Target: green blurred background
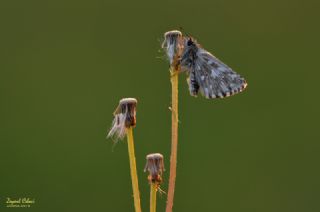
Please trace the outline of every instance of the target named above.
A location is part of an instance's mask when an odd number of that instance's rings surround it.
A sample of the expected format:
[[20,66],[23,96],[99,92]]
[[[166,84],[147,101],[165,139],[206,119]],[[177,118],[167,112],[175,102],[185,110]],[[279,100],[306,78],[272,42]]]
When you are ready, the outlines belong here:
[[[0,211],[21,211],[26,209],[8,209],[5,202],[7,197],[13,198],[28,197],[37,201],[29,211],[133,211],[132,193],[126,141],[119,142],[112,151],[113,143],[105,138],[113,117],[112,113],[122,97],[134,97],[138,98],[137,125],[135,132],[135,145],[143,211],[149,211],[149,188],[146,175],[143,171],[146,153],[161,152],[165,157],[165,165],[169,171],[170,139],[170,87],[168,65],[160,46],[164,32],[181,27],[196,38],[203,46],[246,78],[249,85],[246,91],[233,97],[222,100],[207,100],[200,97],[196,98],[189,96],[185,75],[180,75],[180,117],[178,167],[174,211],[265,212],[307,212],[320,211],[319,136],[319,78],[319,5],[310,1],[282,0],[257,1],[253,0],[145,1],[35,1],[1,0],[0,5],[0,74],[1,115],[0,128]],[[158,211],[164,211],[166,195],[158,198]],[[162,190],[167,190],[168,170]]]

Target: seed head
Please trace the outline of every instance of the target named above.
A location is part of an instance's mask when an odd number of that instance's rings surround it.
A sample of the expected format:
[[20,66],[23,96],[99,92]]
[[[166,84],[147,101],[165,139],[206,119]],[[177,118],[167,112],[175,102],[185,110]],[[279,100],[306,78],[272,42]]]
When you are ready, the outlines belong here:
[[173,64],[175,57],[179,57],[181,56],[184,44],[184,40],[181,32],[176,30],[171,30],[173,31],[169,31],[164,34],[164,40],[162,44],[162,48],[165,49],[166,52],[171,65],[173,65]]
[[163,155],[159,153],[154,153],[152,154],[148,154],[146,157],[146,161],[147,159],[146,165],[144,171],[149,171],[149,175],[148,177],[149,183],[157,183],[158,185],[161,184],[162,180],[162,176],[164,169]]
[[119,101],[119,104],[114,113],[114,118],[112,124],[112,126],[107,136],[107,138],[111,137],[115,137],[116,140],[124,138],[127,132],[127,128],[131,127],[135,127],[136,123],[136,110],[137,100],[134,98],[124,98]]

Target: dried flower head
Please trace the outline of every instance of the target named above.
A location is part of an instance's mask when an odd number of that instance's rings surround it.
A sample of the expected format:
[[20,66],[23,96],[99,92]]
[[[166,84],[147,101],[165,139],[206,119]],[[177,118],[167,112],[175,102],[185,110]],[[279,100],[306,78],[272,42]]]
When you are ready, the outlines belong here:
[[164,40],[162,44],[162,48],[165,49],[171,65],[173,64],[174,59],[177,55],[179,57],[181,56],[184,45],[184,39],[181,32],[176,30],[171,30],[173,31],[169,31],[164,34]]
[[116,141],[118,139],[122,139],[126,136],[127,130],[127,128],[136,126],[136,110],[137,100],[134,98],[124,98],[120,100],[119,104],[114,113],[114,117],[113,121],[112,126],[107,136],[108,138],[111,137],[115,137]]
[[150,183],[155,183],[159,185],[162,181],[162,176],[164,169],[163,155],[159,153],[154,153],[152,154],[148,154],[146,157],[147,162],[145,167],[144,171],[149,171],[149,174],[148,179]]

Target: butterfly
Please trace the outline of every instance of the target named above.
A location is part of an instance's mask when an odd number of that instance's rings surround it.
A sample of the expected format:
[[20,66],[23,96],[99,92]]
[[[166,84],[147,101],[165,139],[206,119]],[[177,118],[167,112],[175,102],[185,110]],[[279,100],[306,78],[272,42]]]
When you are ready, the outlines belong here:
[[201,47],[199,43],[193,38],[189,36],[183,36],[182,39],[183,44],[183,48],[182,53],[180,57],[180,63],[182,71],[186,71],[188,76],[187,82],[188,82],[190,94],[193,96],[197,96],[199,92],[207,99],[222,98],[234,95],[244,90],[247,85],[246,80],[233,70],[214,56],[209,52]]

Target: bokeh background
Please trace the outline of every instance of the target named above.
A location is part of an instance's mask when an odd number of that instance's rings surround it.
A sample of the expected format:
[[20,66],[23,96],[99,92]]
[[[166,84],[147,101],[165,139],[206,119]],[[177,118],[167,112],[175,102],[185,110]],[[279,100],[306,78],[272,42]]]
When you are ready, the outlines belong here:
[[[189,95],[185,75],[180,76],[179,93],[180,123],[177,179],[174,211],[265,212],[309,212],[320,211],[319,136],[319,42],[319,3],[310,1],[286,0],[256,0],[142,1],[110,1],[106,0],[76,1],[14,1],[2,0],[0,4],[0,99],[0,151],[0,211],[7,211],[6,198],[28,197],[36,201],[29,211],[134,211],[126,141],[120,141],[113,149],[113,143],[105,138],[113,117],[112,113],[122,97],[134,97],[138,98],[137,126],[134,132],[137,163],[143,211],[149,211],[149,188],[146,175],[143,171],[146,153],[161,152],[165,157],[165,165],[169,171],[170,140],[170,87],[168,65],[160,46],[164,32],[181,27],[196,38],[203,46],[246,78],[249,85],[246,91],[231,98],[210,101],[200,97],[194,98]],[[158,198],[158,211],[164,211],[166,194]],[[165,172],[163,188],[166,192],[169,173]],[[11,209],[9,211],[21,211],[26,209]]]

